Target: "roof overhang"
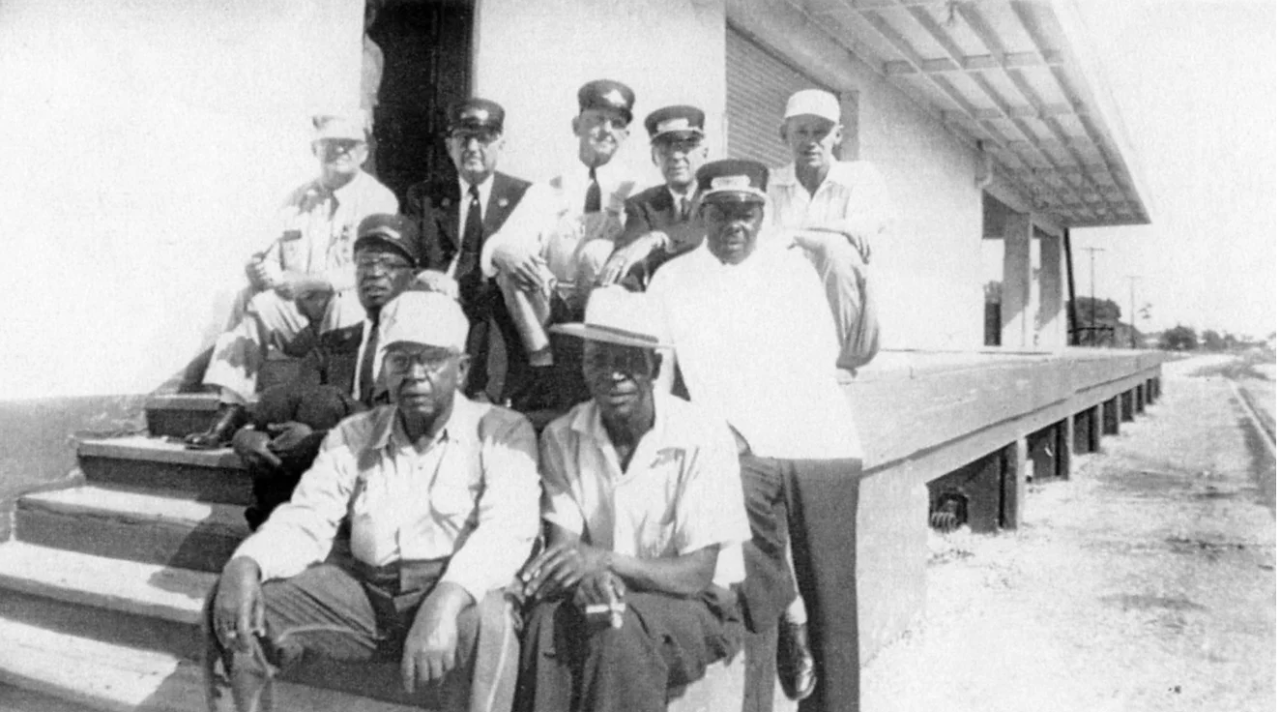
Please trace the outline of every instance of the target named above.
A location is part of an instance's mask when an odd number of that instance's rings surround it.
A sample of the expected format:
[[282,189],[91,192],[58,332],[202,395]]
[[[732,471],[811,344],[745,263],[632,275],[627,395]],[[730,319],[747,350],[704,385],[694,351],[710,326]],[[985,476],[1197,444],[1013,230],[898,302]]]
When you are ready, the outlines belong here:
[[1149,201],[1120,117],[1103,81],[1075,0],[788,0],[830,38],[873,67],[880,74],[919,103],[934,110],[947,127],[992,155],[996,171],[1023,193],[1027,203],[1066,227],[1149,224]]

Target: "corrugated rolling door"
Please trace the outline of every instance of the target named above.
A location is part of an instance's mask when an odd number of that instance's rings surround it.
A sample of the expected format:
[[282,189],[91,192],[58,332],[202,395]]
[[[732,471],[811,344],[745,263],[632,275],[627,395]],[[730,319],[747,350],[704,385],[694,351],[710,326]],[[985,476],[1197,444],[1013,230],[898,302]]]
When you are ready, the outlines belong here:
[[790,153],[779,137],[779,127],[788,97],[796,91],[808,88],[832,89],[799,71],[732,26],[726,26],[727,135],[728,157],[757,159],[771,167],[783,166],[791,161]]

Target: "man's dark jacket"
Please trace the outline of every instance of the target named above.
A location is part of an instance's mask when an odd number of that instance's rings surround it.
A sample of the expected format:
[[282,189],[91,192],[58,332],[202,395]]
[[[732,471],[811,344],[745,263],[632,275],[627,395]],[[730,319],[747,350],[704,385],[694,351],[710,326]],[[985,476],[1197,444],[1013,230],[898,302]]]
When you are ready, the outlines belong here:
[[628,286],[646,285],[657,268],[674,257],[689,251],[701,244],[700,234],[693,238],[688,231],[667,229],[678,226],[693,218],[692,214],[682,219],[671,192],[664,183],[647,189],[627,199],[624,206],[626,218],[624,231],[616,241],[615,251],[627,246],[643,235],[653,231],[665,231],[671,239],[669,249],[652,251],[641,264],[623,279]]
[[[492,401],[499,402],[508,395],[528,370],[527,356],[495,280],[482,278],[459,284],[463,309],[471,325],[467,350],[472,358],[471,369],[464,390],[469,397],[485,392]],[[410,187],[405,203],[405,213],[418,223],[423,259],[420,268],[446,271],[462,247],[459,226],[460,205],[470,197],[463,196],[458,178],[451,176],[447,179],[429,179]],[[483,211],[483,232],[477,254],[489,237],[499,230],[523,197],[531,183],[496,171],[488,201]],[[489,374],[491,347],[495,341],[500,343],[497,349],[505,351],[506,373]]]

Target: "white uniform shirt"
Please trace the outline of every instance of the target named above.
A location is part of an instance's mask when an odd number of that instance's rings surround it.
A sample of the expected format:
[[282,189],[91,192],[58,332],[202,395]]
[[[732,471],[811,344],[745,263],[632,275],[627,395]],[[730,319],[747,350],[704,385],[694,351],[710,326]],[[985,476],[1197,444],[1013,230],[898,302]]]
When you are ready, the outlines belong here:
[[621,233],[625,218],[624,205],[627,198],[637,190],[638,182],[610,163],[596,169],[596,178],[601,190],[601,212],[585,216],[583,210],[590,181],[588,168],[580,164],[573,169],[544,183],[533,183],[507,219],[503,227],[486,241],[482,250],[480,263],[485,276],[492,277],[497,273],[492,260],[493,250],[500,245],[522,245],[544,257],[552,274],[561,282],[571,282],[576,276],[575,252],[581,243],[594,239],[614,240]]
[[767,190],[775,235],[785,238],[785,230],[818,227],[845,227],[873,238],[887,231],[893,210],[887,187],[872,163],[864,161],[838,162],[833,164],[817,190],[811,195],[797,179],[794,164],[771,170]]
[[265,259],[275,261],[282,270],[291,270],[309,274],[324,274],[338,291],[349,290],[355,287],[353,248],[359,223],[367,216],[380,213],[393,214],[398,213],[398,201],[391,191],[367,173],[360,171],[353,179],[336,191],[327,191],[316,180],[305,184],[289,195],[280,214],[282,238],[272,243],[265,252]]
[[424,560],[452,557],[441,580],[458,583],[479,602],[487,591],[507,585],[528,557],[538,530],[539,481],[533,429],[522,415],[456,396],[449,421],[436,439],[422,447],[408,441],[394,406],[384,406],[346,419],[329,433],[313,466],[303,476],[290,501],[278,508],[261,528],[238,547],[235,555],[251,557],[261,568],[263,580],[287,578],[326,558],[341,520],[351,514],[351,550],[356,559],[376,567],[402,560]]
[[705,245],[667,263],[656,274],[647,291],[674,344],[676,360],[692,401],[724,418],[746,440],[754,455],[788,459],[829,459],[862,457],[850,405],[837,381],[836,359],[839,350],[830,309],[815,271],[798,249],[786,249],[762,236],[755,252],[738,266],[723,264]]
[[724,588],[745,578],[742,543],[751,538],[734,442],[724,423],[687,402],[667,394],[655,393],[655,423],[639,442],[624,473],[594,401],[583,402],[546,427],[541,440],[544,492],[543,519],[579,535],[595,546],[643,559],[667,558],[686,555],[712,545],[720,547],[713,581]]

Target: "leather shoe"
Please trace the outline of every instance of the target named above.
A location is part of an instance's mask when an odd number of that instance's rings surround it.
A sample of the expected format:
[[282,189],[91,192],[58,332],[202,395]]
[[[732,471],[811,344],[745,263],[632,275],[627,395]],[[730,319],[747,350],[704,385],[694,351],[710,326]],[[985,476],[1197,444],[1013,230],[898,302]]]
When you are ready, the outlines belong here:
[[184,439],[187,449],[202,450],[221,448],[229,444],[235,433],[247,420],[245,407],[239,404],[225,403],[220,405],[214,421],[207,431],[187,435]]
[[803,623],[784,622],[780,624],[778,632],[777,667],[780,682],[784,692],[789,699],[797,701],[807,698],[815,691],[817,678],[816,663],[809,648],[807,626]]

